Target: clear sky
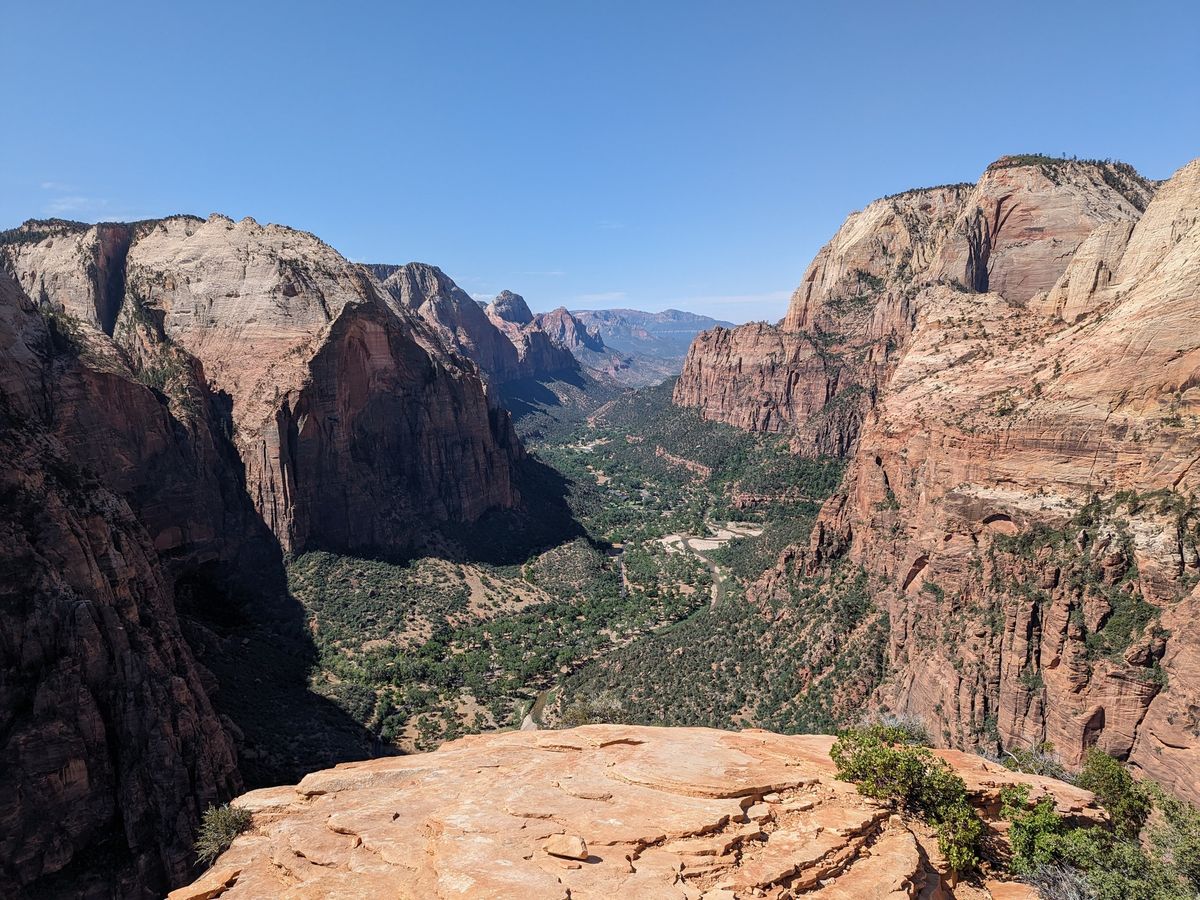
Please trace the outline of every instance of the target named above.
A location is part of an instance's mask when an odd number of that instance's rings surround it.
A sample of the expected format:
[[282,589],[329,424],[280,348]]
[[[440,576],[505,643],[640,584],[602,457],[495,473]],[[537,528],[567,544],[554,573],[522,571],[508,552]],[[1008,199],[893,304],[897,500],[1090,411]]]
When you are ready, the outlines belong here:
[[921,185],[975,180],[989,161],[1010,151],[1122,158],[1150,177],[1163,178],[1200,153],[1200,2],[1115,2],[705,2],[591,0],[387,3],[164,2],[6,3],[0,17],[5,133],[0,143],[0,228],[48,214],[91,221],[219,211],[312,230],[353,260],[436,263],[475,296],[518,290],[533,306],[685,308],[738,321],[778,318],[809,260],[848,214],[878,196]]

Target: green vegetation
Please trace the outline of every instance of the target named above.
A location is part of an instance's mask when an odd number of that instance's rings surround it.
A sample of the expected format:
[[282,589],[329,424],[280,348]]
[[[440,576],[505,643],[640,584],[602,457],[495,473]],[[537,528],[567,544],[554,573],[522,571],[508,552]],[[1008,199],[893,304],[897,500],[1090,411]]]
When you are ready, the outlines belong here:
[[321,662],[313,686],[385,739],[425,747],[468,731],[517,724],[530,695],[585,659],[602,654],[639,634],[686,616],[707,601],[708,572],[693,558],[640,547],[623,584],[618,560],[580,538],[535,557],[522,566],[496,567],[426,558],[404,565],[317,553],[302,555],[288,568],[291,590],[309,612]]
[[[1044,891],[1043,897],[1083,896],[1109,900],[1183,900],[1195,897],[1200,887],[1200,809],[1165,794],[1158,786],[1137,784],[1119,762],[1094,749],[1088,753],[1077,782],[1094,792],[1112,820],[1111,828],[1075,825],[1057,814],[1053,800],[1044,796],[1031,806],[1029,785],[1018,785],[1003,789],[1001,815],[1011,823],[1009,834],[1011,849],[1010,869]],[[1154,807],[1158,806],[1157,824],[1147,829],[1146,824]],[[1078,890],[1075,894],[1055,893],[1072,886]]]
[[1052,743],[1044,742],[1033,748],[1016,748],[1004,751],[1004,763],[1010,769],[1024,773],[1050,777],[1073,783],[1076,777],[1069,772],[1055,753]]
[[760,727],[783,733],[831,733],[844,722],[858,718],[869,695],[882,678],[889,620],[874,606],[865,572],[843,565],[824,578],[788,580],[769,597],[720,604],[600,657],[562,681],[561,700],[565,707],[576,699],[611,691],[626,698],[625,721],[641,724]]
[[[1125,651],[1153,626],[1159,610],[1144,599],[1140,591],[1132,534],[1126,517],[1145,511],[1174,516],[1180,542],[1195,545],[1200,538],[1196,505],[1191,499],[1166,491],[1143,495],[1124,493],[1105,500],[1093,499],[1058,529],[1040,525],[1010,536],[999,535],[992,546],[994,572],[998,555],[1010,555],[1023,564],[1015,568],[1040,571],[1057,566],[1071,591],[1077,597],[1071,621],[1083,634],[1089,660],[1106,659],[1123,666]],[[1000,594],[1037,599],[1028,582],[1013,579],[993,581],[992,589]],[[1087,626],[1081,609],[1089,599],[1104,612],[1092,629]],[[1152,670],[1146,677],[1154,681],[1162,676]],[[1153,670],[1158,660],[1151,660],[1147,663]],[[1040,677],[1028,672],[1028,679]]]
[[235,838],[249,828],[251,823],[251,813],[247,810],[227,804],[211,806],[204,812],[200,828],[194,846],[199,862],[209,866],[230,846]]
[[[290,591],[305,607],[320,658],[311,684],[386,741],[420,749],[469,731],[517,725],[537,694],[630,648],[632,658],[642,659],[646,648],[706,629],[695,620],[730,619],[761,634],[761,621],[738,600],[743,587],[770,566],[783,548],[806,537],[819,505],[841,477],[839,463],[796,459],[781,438],[750,435],[671,406],[671,385],[627,394],[592,419],[543,429],[541,441],[530,441],[541,478],[565,488],[568,522],[535,523],[542,549],[523,551],[511,535],[526,528],[490,522],[441,537],[430,555],[405,562],[358,559],[312,552],[289,563]],[[744,532],[770,516],[762,534],[730,543],[726,602],[711,610],[712,573],[698,557],[660,540],[671,534],[705,535],[733,520],[747,522]],[[629,683],[559,692],[549,717],[575,721],[610,719],[617,714],[585,698],[624,695]],[[837,596],[834,606],[857,621],[868,603],[862,580]],[[654,721],[661,707],[625,703],[619,715],[631,721]],[[465,548],[505,545],[489,564]],[[794,723],[834,725],[831,712]],[[695,720],[711,695],[685,706]],[[764,713],[788,701],[783,691]],[[719,565],[727,558],[719,551],[711,551]],[[644,683],[640,668],[630,680]]]
[[905,730],[879,725],[861,729],[851,729],[841,732],[831,751],[839,779],[855,783],[860,793],[922,817],[936,828],[940,851],[955,874],[971,872],[982,862],[983,823],[968,801],[965,783],[948,764],[932,755],[927,749],[907,742],[910,736]]
[[1079,786],[1094,793],[1112,818],[1114,827],[1118,834],[1127,838],[1133,838],[1142,830],[1151,809],[1151,797],[1147,790],[1136,782],[1120,762],[1095,747],[1086,752],[1083,766],[1077,780]]

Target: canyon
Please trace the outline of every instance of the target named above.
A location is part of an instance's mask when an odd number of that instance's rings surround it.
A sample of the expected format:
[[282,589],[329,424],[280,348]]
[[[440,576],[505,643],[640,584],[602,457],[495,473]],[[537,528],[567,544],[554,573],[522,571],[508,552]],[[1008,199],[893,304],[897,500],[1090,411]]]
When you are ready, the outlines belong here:
[[[829,737],[762,732],[832,731],[873,711],[922,724],[993,825],[999,789],[1017,778],[1051,795],[1061,816],[1104,823],[1086,791],[1003,767],[1026,752],[1075,771],[1096,747],[1177,797],[1200,800],[1200,505],[1196,504],[1200,387],[1200,160],[1158,183],[1119,163],[1022,156],[997,159],[977,182],[903,191],[853,213],[808,267],[782,321],[731,327],[685,313],[554,309],[537,315],[511,290],[480,303],[434,265],[355,264],[307,232],[216,215],[97,225],[38,219],[0,235],[0,444],[11,465],[0,474],[0,601],[0,891],[17,896],[153,896],[197,878],[193,841],[207,810],[238,796],[253,825],[182,897],[349,893],[706,896],[780,896],[814,887],[831,896],[1020,896],[1023,886],[975,881],[955,892],[926,824],[867,799],[834,777]],[[685,537],[743,522],[699,556]],[[581,728],[494,733],[523,722]]]

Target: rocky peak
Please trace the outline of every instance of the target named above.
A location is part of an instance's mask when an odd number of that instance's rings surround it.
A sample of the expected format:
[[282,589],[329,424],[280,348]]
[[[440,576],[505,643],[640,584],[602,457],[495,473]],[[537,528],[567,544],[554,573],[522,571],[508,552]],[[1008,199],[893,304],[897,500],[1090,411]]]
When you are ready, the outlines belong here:
[[1122,244],[1156,188],[1125,164],[1007,156],[988,167],[976,185],[960,184],[912,190],[878,200],[848,218],[809,266],[779,328],[751,326],[700,336],[689,351],[675,395],[676,404],[698,407],[705,417],[752,429],[795,432],[795,449],[806,454],[845,454],[853,444],[864,414],[885,386],[915,325],[930,286],[941,284],[966,292],[997,294],[1014,303],[1033,302],[1074,311],[1086,300],[1044,296],[1064,275],[1075,253],[1092,237],[1087,255],[1097,257],[1071,281],[1078,289],[1090,277],[1107,283],[1110,249],[1099,236],[1110,232]]
[[1014,302],[1023,302],[1050,288],[1061,275],[1073,253],[1095,229],[1110,222],[1136,222],[1153,194],[1154,185],[1125,164],[1095,161],[1079,161],[1033,156],[1007,156],[990,165],[971,193],[946,240],[932,274],[976,292],[995,292]]
[[[182,216],[125,226],[72,229],[37,241],[0,243],[0,255],[33,297],[113,336],[119,346],[153,376],[197,365],[207,389],[226,399],[250,494],[262,517],[287,550],[315,547],[401,549],[436,520],[472,520],[489,508],[516,503],[510,468],[522,452],[506,415],[490,406],[474,365],[455,353],[436,316],[419,317],[363,268],[351,263],[313,235],[280,226],[214,215],[205,220]],[[446,287],[435,305],[465,309],[488,327],[478,309],[432,266],[408,271],[409,299]],[[389,502],[384,505],[354,495],[359,488]]]
[[819,329],[862,300],[889,288],[900,292],[923,280],[955,218],[959,215],[973,185],[956,184],[907,191],[875,201],[861,211],[852,213],[831,240],[816,256],[796,289],[781,327],[790,332],[811,332]]
[[521,326],[527,325],[533,322],[534,317],[523,297],[508,290],[503,290],[492,300],[487,309],[488,314],[493,318]]
[[552,340],[573,351],[583,349],[601,353],[605,348],[604,342],[597,329],[587,327],[564,307],[560,307],[550,312],[538,314],[534,320],[536,326],[549,335]]
[[439,268],[424,263],[410,263],[402,266],[372,265],[364,268],[380,279],[383,290],[404,308],[412,311],[440,335],[447,347],[475,362],[490,381],[501,383],[523,376],[518,350],[475,301]]

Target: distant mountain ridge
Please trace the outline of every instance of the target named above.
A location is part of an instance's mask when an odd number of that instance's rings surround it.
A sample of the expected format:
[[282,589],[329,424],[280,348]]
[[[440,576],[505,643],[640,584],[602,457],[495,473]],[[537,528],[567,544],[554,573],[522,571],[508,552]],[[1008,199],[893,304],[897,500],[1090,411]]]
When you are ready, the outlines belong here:
[[679,359],[681,364],[697,334],[715,327],[733,328],[733,323],[685,311],[670,309],[659,312],[648,312],[625,308],[592,310],[573,310],[571,314],[588,328],[596,330],[607,345],[623,352],[659,357],[665,360]]

